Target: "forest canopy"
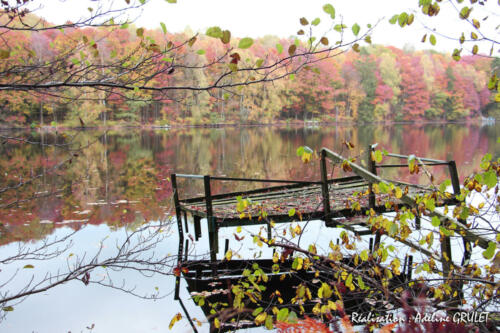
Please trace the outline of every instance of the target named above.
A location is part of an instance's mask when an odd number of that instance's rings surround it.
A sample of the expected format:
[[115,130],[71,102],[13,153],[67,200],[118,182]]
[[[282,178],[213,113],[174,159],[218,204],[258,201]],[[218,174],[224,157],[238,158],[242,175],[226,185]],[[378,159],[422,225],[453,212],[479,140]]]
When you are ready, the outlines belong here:
[[[51,24],[21,8],[25,3],[10,8],[5,2],[1,25],[3,41],[0,55],[3,59],[0,71],[0,120],[7,126],[67,125],[71,126],[130,123],[136,124],[207,123],[265,123],[286,120],[359,121],[454,121],[498,115],[499,110],[491,84],[491,74],[500,68],[498,59],[476,55],[453,57],[432,51],[418,51],[373,45],[370,36],[373,26],[336,24],[332,30],[340,35],[337,42],[313,33],[321,19],[300,18],[296,37],[284,38],[269,36],[257,39],[231,36],[230,31],[215,26],[208,28],[203,35],[187,30],[182,33],[170,33],[162,22],[157,29],[149,30],[124,21],[102,18],[115,13],[110,9],[90,9],[89,19],[61,25]],[[413,23],[413,17],[402,13],[390,19],[403,27]],[[321,12],[333,20],[336,16],[334,7],[326,5]],[[129,7],[116,12],[120,15],[143,4],[126,1]],[[343,37],[348,32],[352,38]]]

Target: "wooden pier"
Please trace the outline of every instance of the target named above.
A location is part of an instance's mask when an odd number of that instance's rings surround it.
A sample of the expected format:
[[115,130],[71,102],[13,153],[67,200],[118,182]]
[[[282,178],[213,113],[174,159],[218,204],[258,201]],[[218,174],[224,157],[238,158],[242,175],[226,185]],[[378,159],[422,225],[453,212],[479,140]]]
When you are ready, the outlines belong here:
[[[290,286],[297,285],[298,281],[307,281],[309,277],[299,275],[311,272],[292,270],[290,261],[280,264],[280,274],[272,273],[272,261],[268,259],[247,261],[229,260],[217,260],[219,245],[218,232],[220,228],[247,225],[267,224],[269,239],[271,235],[270,221],[277,223],[290,222],[299,215],[302,220],[324,220],[327,227],[341,227],[351,231],[360,236],[371,235],[370,244],[370,251],[375,250],[381,240],[381,235],[367,223],[366,210],[373,210],[378,213],[393,212],[403,207],[417,208],[417,197],[438,191],[434,188],[392,180],[384,179],[377,175],[377,170],[384,168],[408,168],[408,163],[378,164],[373,159],[374,146],[370,146],[366,155],[366,168],[325,148],[320,151],[320,165],[321,179],[316,181],[241,178],[200,175],[171,174],[179,238],[178,267],[189,268],[182,274],[186,281],[191,295],[205,291],[215,300],[223,301],[226,296],[213,291],[219,286],[226,289],[235,284],[243,278],[243,271],[250,266],[257,264],[269,274],[271,286],[278,288],[284,286],[283,294],[288,288],[279,281],[279,275],[284,273],[291,277]],[[455,161],[445,161],[413,156],[414,163],[424,169],[434,166],[444,166],[448,168],[453,192],[446,196],[436,196],[435,206],[453,205],[458,202],[455,197],[461,192]],[[194,236],[197,241],[201,236],[201,224],[203,220],[208,224],[210,260],[189,260],[187,255],[188,239],[183,238],[188,231],[188,216],[192,216],[194,223]],[[468,263],[472,243],[484,248],[488,246],[486,239],[468,229],[464,221],[453,219],[436,210],[429,215],[438,217],[443,225],[453,224],[464,243],[462,266]],[[442,236],[440,256],[410,240],[393,239],[442,264],[437,273],[447,276],[455,264],[451,262],[452,255],[450,237]],[[279,185],[251,190],[218,194],[212,195],[211,184],[217,181],[264,183],[274,183]],[[177,182],[179,178],[197,179],[203,181],[205,195],[200,197],[182,198]],[[403,273],[394,284],[399,285],[404,284],[411,280],[412,270],[412,256],[405,256]],[[395,185],[403,190],[399,195],[374,190],[375,184],[390,186]],[[331,178],[331,168],[342,166],[354,175],[341,178]],[[358,296],[345,306],[347,311],[354,309],[361,310]],[[387,153],[387,157],[409,161],[409,156]],[[180,276],[176,282],[175,298],[183,304],[179,297]],[[238,211],[237,207],[243,200],[247,200],[243,210]],[[420,229],[420,220],[417,213],[415,227]],[[352,258],[345,258],[345,265],[352,265]],[[297,214],[291,218],[290,209],[295,209]],[[229,247],[229,240],[225,240],[225,253]],[[385,204],[388,198],[392,203],[389,209]],[[209,309],[201,307],[207,315]],[[247,325],[254,326],[251,320]]]
[[[395,207],[416,206],[415,197],[434,192],[435,189],[414,184],[385,180],[376,175],[379,168],[397,168],[408,167],[408,164],[376,164],[372,157],[373,147],[369,148],[366,160],[368,170],[325,148],[321,149],[321,180],[313,181],[266,179],[241,178],[200,175],[172,174],[171,178],[174,194],[174,200],[180,236],[188,231],[187,216],[192,216],[194,223],[194,234],[197,241],[201,235],[201,220],[205,219],[208,224],[211,259],[215,260],[218,249],[218,229],[242,225],[265,224],[271,220],[277,223],[292,221],[289,212],[292,208],[299,212],[302,220],[324,220],[327,226],[336,227],[340,225],[358,235],[372,234],[371,226],[366,224],[366,211],[372,209],[378,213],[394,211]],[[276,183],[280,185],[245,191],[225,193],[212,195],[211,184],[217,181],[247,182],[258,183]],[[204,196],[189,198],[181,198],[180,191],[176,181],[180,178],[198,179],[204,183]],[[444,161],[420,157],[416,157],[416,164],[425,167],[441,165],[448,167],[454,193],[460,193],[458,174],[454,161]],[[399,186],[406,191],[400,199],[391,198],[394,204],[393,209],[386,209],[385,202],[389,195],[372,191],[372,184],[378,184],[382,182],[387,184],[392,183]],[[329,178],[328,164],[340,165],[347,162],[354,176],[340,178]],[[246,207],[243,218],[236,208],[240,198],[256,204]],[[438,201],[436,206],[456,203],[454,196]],[[408,160],[408,156],[390,153],[386,156]],[[356,193],[356,206],[353,206],[353,197]],[[471,239],[476,239],[475,235],[467,232]],[[376,237],[376,243],[380,242],[380,237]],[[261,215],[265,211],[265,218]]]

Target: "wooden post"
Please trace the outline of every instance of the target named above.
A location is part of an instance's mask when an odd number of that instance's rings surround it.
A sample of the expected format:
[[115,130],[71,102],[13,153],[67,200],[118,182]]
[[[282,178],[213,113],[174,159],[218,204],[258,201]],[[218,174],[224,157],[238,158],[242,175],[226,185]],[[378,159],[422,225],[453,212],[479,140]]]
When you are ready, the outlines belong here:
[[322,194],[324,217],[326,226],[335,226],[335,223],[332,224],[330,215],[331,213],[329,194],[328,181],[327,169],[326,162],[326,152],[322,150],[321,153],[321,159],[320,163]]
[[[377,175],[377,171],[376,164],[375,160],[372,157],[372,152],[374,151],[374,147],[373,145],[369,145],[367,151],[367,155],[366,160],[369,171],[374,175]],[[373,192],[372,183],[370,180],[368,185],[369,197],[369,208],[373,209],[375,208],[376,200],[375,193]],[[377,231],[376,230],[375,237],[375,238],[372,251],[375,251],[378,247],[380,243],[381,239],[381,234]]]
[[201,226],[200,222],[201,218],[200,216],[193,216],[194,223],[195,235],[195,240],[197,241],[201,236]]
[[212,262],[216,261],[216,254],[218,249],[216,248],[217,238],[216,240],[217,234],[217,227],[215,224],[215,219],[213,215],[212,198],[211,191],[210,178],[209,174],[204,176],[204,187],[205,193],[206,211],[207,219],[209,234],[209,239],[210,257]]
[[[178,193],[178,189],[176,181],[176,174],[171,174],[171,178],[173,193],[174,204],[176,213],[176,218],[177,222],[179,239],[178,260],[178,266],[180,266],[182,261],[183,247],[184,238],[182,226],[182,222],[181,211]],[[174,299],[179,301],[180,277],[181,276],[177,276],[176,279],[175,286]]]
[[[369,145],[367,151],[367,164],[369,167],[369,171],[375,175],[377,175],[376,164],[376,163],[372,157],[372,153],[374,150],[373,145]],[[369,208],[375,208],[375,194],[372,189],[372,184],[370,181],[368,186],[369,194]]]
[[175,206],[176,218],[178,227],[179,237],[180,240],[184,238],[183,235],[182,223],[181,210],[178,193],[178,189],[176,179],[176,174],[171,174],[171,180],[173,192],[174,208]]
[[186,211],[183,212],[184,214],[183,213],[184,217],[184,222],[185,232],[188,233],[189,233],[188,226],[187,212]]
[[[444,277],[446,278],[450,272],[452,260],[451,243],[449,235],[444,237],[441,243],[441,248],[443,260],[442,261]],[[453,191],[456,196],[460,194],[460,186],[458,174],[455,161],[449,161],[448,165]],[[467,246],[464,250],[464,259],[467,251]],[[445,227],[449,226],[448,221],[445,225]],[[461,223],[465,221],[460,220]],[[443,255],[446,254],[446,256]]]
[[460,194],[460,186],[458,174],[455,161],[449,161],[448,166],[453,189],[453,191],[456,196]]

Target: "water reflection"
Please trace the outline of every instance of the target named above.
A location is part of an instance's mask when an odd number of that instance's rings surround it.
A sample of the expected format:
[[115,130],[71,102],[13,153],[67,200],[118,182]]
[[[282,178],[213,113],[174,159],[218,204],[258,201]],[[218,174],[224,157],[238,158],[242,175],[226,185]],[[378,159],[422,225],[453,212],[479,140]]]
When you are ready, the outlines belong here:
[[[358,153],[371,143],[378,142],[379,146],[390,151],[456,161],[462,178],[474,170],[483,153],[500,151],[500,146],[496,141],[500,127],[457,124],[409,125],[369,125],[360,127],[342,126],[323,128],[246,128],[186,129],[163,131],[144,131],[136,130],[99,132],[95,131],[52,133],[16,133],[31,142],[44,142],[44,146],[6,139],[0,147],[0,190],[0,221],[11,231],[9,239],[36,239],[51,232],[56,226],[67,225],[76,228],[83,223],[96,224],[104,223],[116,227],[143,220],[154,220],[171,211],[171,188],[168,176],[171,172],[266,178],[281,178],[311,180],[319,180],[317,162],[313,161],[311,166],[305,167],[295,155],[297,146],[306,145],[317,150],[324,146],[338,151],[342,149],[344,140],[352,142]],[[186,195],[202,194],[201,182],[192,181],[183,186],[191,191]],[[214,193],[228,190],[223,182],[213,189]],[[447,175],[443,169],[435,175],[438,181]],[[10,242],[2,232],[1,244]],[[30,224],[29,228],[17,228]]]
[[[172,213],[172,189],[169,178],[170,173],[205,174],[239,177],[310,180],[320,179],[318,162],[314,160],[305,167],[295,153],[297,146],[305,145],[317,150],[324,146],[341,152],[344,139],[356,145],[354,154],[358,154],[370,144],[377,142],[380,148],[404,154],[413,154],[447,160],[456,159],[460,177],[464,177],[475,169],[484,153],[490,152],[496,157],[500,152],[500,145],[496,142],[500,134],[500,126],[481,127],[474,125],[454,124],[420,125],[393,125],[341,126],[325,128],[278,128],[268,127],[164,130],[158,131],[124,130],[103,132],[97,131],[72,131],[55,133],[2,133],[2,135],[20,137],[31,142],[4,139],[0,149],[0,240],[2,251],[26,242],[37,242],[49,235],[58,235],[69,230],[84,230],[87,236],[76,240],[84,252],[94,245],[91,240],[101,239],[111,234],[118,234],[146,222],[163,220]],[[52,290],[47,295],[33,296],[7,317],[8,331],[51,331],[70,328],[80,332],[95,319],[97,327],[113,327],[103,323],[119,322],[124,312],[134,317],[129,311],[120,311],[118,304],[110,305],[110,298],[116,297],[139,313],[155,313],[163,318],[157,329],[165,329],[170,319],[180,308],[166,309],[171,299],[154,303],[139,302],[112,292],[88,292],[81,282],[77,281]],[[68,295],[82,301],[67,312],[81,311],[81,318],[73,317],[60,325],[54,324],[59,314],[43,312],[46,317],[39,315],[34,327],[28,323],[21,325],[26,313],[35,313],[48,302],[62,305]],[[203,193],[202,181],[182,184],[186,197]],[[214,194],[230,190],[245,190],[249,187],[233,188],[233,184],[217,182],[213,190]],[[100,311],[109,311],[105,319],[88,309],[94,307]],[[436,179],[440,182],[446,175],[445,170],[436,169]],[[176,242],[167,245],[166,253],[176,254]],[[196,256],[206,255],[207,249],[197,248]],[[388,178],[393,178],[395,170],[388,170]],[[170,276],[167,285],[172,287],[174,279]],[[425,179],[409,179],[413,182],[428,181]],[[198,312],[197,317],[202,318],[203,314]],[[159,284],[155,277],[153,284]],[[122,330],[128,330],[125,323]],[[189,330],[185,322],[183,328]]]

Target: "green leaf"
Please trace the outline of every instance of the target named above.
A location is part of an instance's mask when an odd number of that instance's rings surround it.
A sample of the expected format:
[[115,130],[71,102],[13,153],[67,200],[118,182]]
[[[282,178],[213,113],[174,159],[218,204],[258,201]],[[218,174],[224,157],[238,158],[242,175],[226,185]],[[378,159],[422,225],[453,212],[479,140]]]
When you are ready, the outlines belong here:
[[262,59],[257,59],[255,67],[256,66],[258,68],[262,67],[264,60]]
[[260,314],[263,310],[263,308],[261,307],[259,307],[255,309],[252,313],[253,316],[255,317]]
[[137,36],[142,38],[144,35],[144,28],[139,28],[136,30],[136,34]]
[[71,61],[74,65],[76,65],[80,64],[80,61],[76,58],[72,58]]
[[347,26],[343,24],[337,24],[334,26],[334,30],[338,32],[343,32],[341,31],[347,27]]
[[33,265],[29,264],[26,265],[22,268],[27,269],[32,269],[35,267]]
[[484,258],[489,260],[490,259],[492,258],[495,252],[496,248],[496,243],[490,241],[486,250],[482,253]]
[[289,312],[288,308],[281,308],[277,315],[277,320],[279,321],[283,321],[287,320],[289,313]]
[[212,26],[214,27],[210,27],[206,30],[205,35],[206,35],[213,38],[221,38],[223,34],[221,28],[217,26]]
[[172,4],[177,3],[177,0],[166,0],[167,2]]
[[230,42],[231,36],[231,32],[228,30],[224,30],[223,32],[222,30],[222,35],[221,40],[224,44],[228,44]]
[[414,14],[410,14],[407,19],[407,25],[411,25],[414,21]]
[[472,52],[475,56],[478,52],[478,46],[476,45],[474,45],[472,51]]
[[440,226],[441,222],[439,218],[437,216],[433,216],[431,220],[431,224],[435,227],[436,227]]
[[408,14],[405,12],[404,12],[400,14],[398,18],[398,24],[401,26],[399,27],[404,27],[407,23],[408,18]]
[[123,24],[119,27],[122,29],[127,29],[129,25],[126,23]]
[[388,185],[384,182],[381,182],[378,184],[380,192],[383,193],[388,193],[389,189]]
[[290,217],[294,216],[296,212],[295,208],[291,208],[288,212],[289,217]]
[[253,43],[253,39],[249,37],[246,37],[241,39],[238,45],[238,48],[242,49],[246,49],[251,47]]
[[283,51],[283,47],[282,45],[278,43],[277,45],[276,43],[276,48],[278,52],[278,54],[281,54]]
[[436,45],[436,37],[432,34],[431,33],[429,40],[430,42],[433,46]]
[[447,187],[451,185],[451,180],[448,179],[446,180],[442,183],[440,184],[439,188],[440,192],[444,193],[446,191]]
[[15,309],[11,306],[6,306],[8,307],[3,307],[2,310],[6,312],[10,312],[14,310]]
[[459,17],[462,19],[467,19],[469,17],[470,13],[472,10],[472,8],[470,8],[466,6],[462,8],[460,12]]
[[483,174],[484,184],[488,186],[489,190],[490,189],[497,185],[497,176],[496,171],[492,170],[489,170]]
[[435,210],[435,202],[434,198],[430,198],[425,200],[425,207],[432,212],[433,211]]
[[325,4],[323,7],[324,12],[325,12],[330,15],[331,18],[334,19],[335,19],[335,8],[330,4]]
[[320,18],[317,18],[315,19],[310,23],[314,26],[315,26],[319,25],[320,21]]
[[391,24],[394,24],[398,21],[399,15],[397,14],[393,16],[392,17],[389,21]]
[[462,50],[463,49],[458,50],[460,49],[454,49],[452,56],[452,57],[455,61],[459,61],[461,59],[461,55],[460,54]]
[[163,32],[165,35],[167,32],[167,31],[165,23],[161,22],[160,21],[160,25]]
[[294,80],[295,80],[296,75],[293,73],[292,72],[289,76],[289,79],[293,81]]
[[271,315],[268,315],[265,320],[265,325],[266,329],[271,330],[274,328],[273,325],[273,319]]
[[355,43],[352,47],[353,50],[358,53],[360,52],[360,48],[358,43]]
[[196,53],[199,55],[203,55],[207,52],[205,50],[201,49],[199,49]]
[[367,261],[369,256],[368,254],[368,250],[364,250],[360,253],[360,257],[363,261]]
[[378,150],[377,149],[374,153],[374,156],[375,162],[380,163],[382,162],[383,156],[382,152]]
[[359,286],[363,291],[366,287],[361,277],[362,276],[357,276],[357,281]]
[[355,35],[357,36],[358,35],[360,30],[360,26],[356,23],[352,26],[352,30],[354,34]]

